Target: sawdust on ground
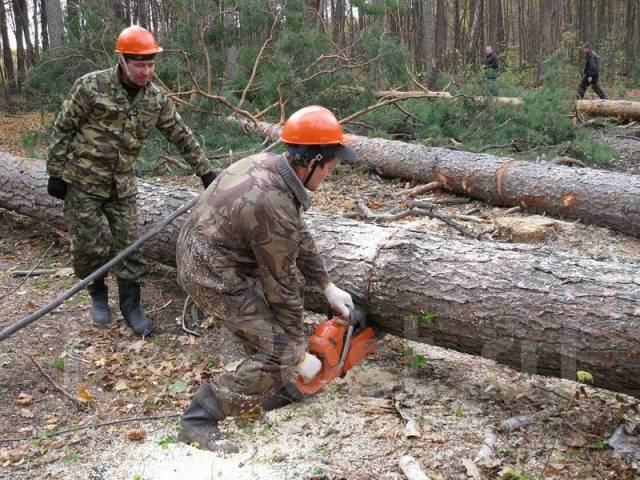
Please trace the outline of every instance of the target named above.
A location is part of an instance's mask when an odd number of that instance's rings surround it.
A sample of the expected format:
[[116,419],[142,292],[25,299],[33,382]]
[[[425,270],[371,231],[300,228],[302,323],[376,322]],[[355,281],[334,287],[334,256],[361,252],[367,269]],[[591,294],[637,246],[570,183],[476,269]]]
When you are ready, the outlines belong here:
[[[26,440],[0,443],[0,478],[161,479],[165,478],[294,479],[341,479],[398,478],[398,460],[403,454],[413,455],[432,479],[468,479],[463,460],[473,459],[483,445],[485,430],[510,417],[553,409],[561,413],[498,438],[494,458],[479,469],[483,478],[495,478],[507,468],[532,478],[629,479],[637,477],[631,463],[616,458],[605,442],[620,423],[633,422],[640,408],[636,399],[566,381],[523,374],[485,359],[385,336],[377,354],[317,395],[241,425],[232,420],[223,422],[227,435],[243,447],[240,453],[223,457],[175,443],[177,428],[175,418],[90,428],[50,437],[47,432],[130,417],[178,414],[184,410],[199,382],[234,363],[243,351],[228,332],[213,325],[199,339],[186,335],[175,321],[181,315],[184,296],[175,282],[175,270],[154,264],[143,290],[143,303],[159,334],[145,342],[136,338],[122,325],[102,333],[89,327],[89,297],[83,291],[47,317],[0,344],[0,401],[3,407],[0,423],[3,438],[22,438]],[[70,260],[66,238],[31,220],[0,212],[0,328],[8,325],[75,284],[75,279],[64,272]],[[371,173],[344,167],[314,195],[314,208],[335,214],[359,216],[354,198],[363,197],[374,212],[382,213],[407,202],[394,194],[406,187],[404,182],[383,180]],[[640,240],[602,228],[561,221],[541,243],[545,247],[614,262],[636,262],[640,251]],[[493,218],[505,215],[505,210],[473,201],[463,205],[437,207],[440,212],[453,216],[474,209],[473,215],[487,221],[464,223],[479,234],[491,227]],[[58,383],[74,395],[86,392],[87,410],[79,410],[39,375],[25,354],[33,355]],[[12,270],[31,268],[53,241],[55,246],[39,268],[56,268],[60,273],[28,279],[19,289]],[[404,423],[394,406],[396,400],[414,417],[421,431],[421,438],[405,438]],[[406,220],[422,228],[457,234],[438,220]],[[145,430],[143,441],[127,440],[126,433],[133,428]],[[197,177],[175,179],[180,185],[202,188]],[[28,405],[17,405],[21,393],[33,397]],[[577,395],[571,409],[561,396]],[[424,199],[443,199],[451,196],[435,192]],[[310,314],[308,328],[322,317]],[[510,241],[494,231],[495,241]],[[414,368],[409,363],[423,357]],[[510,214],[525,219],[525,213]]]

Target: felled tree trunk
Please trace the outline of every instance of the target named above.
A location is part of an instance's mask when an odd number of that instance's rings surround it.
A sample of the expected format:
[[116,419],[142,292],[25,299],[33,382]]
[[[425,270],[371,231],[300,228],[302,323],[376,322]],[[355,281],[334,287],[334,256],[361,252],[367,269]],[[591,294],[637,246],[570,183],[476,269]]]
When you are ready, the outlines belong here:
[[[527,372],[575,379],[577,369],[590,372],[596,385],[640,397],[640,266],[606,263],[568,254],[561,254],[530,246],[482,242],[401,227],[376,225],[310,212],[305,217],[336,283],[350,287],[362,295],[371,320],[389,332],[407,338],[489,358]],[[0,207],[23,213],[63,228],[60,202],[46,196],[46,177],[41,162],[0,155]],[[159,221],[184,202],[190,200],[197,192],[140,182],[139,206],[142,223],[148,225]],[[173,264],[180,219],[162,235],[150,241],[145,248],[146,255],[168,264]],[[324,311],[324,303],[316,292],[308,291],[308,307]]]
[[[577,169],[562,165],[528,162],[482,154],[353,135],[350,143],[358,152],[357,163],[367,165],[381,175],[428,183],[437,180],[443,189],[501,206],[519,206],[527,211],[578,220],[591,224],[606,226],[614,230],[640,237],[640,176],[587,168]],[[255,125],[245,119],[237,119],[232,120],[250,130],[268,137],[274,140],[278,138],[280,127],[263,121]]]
[[[581,114],[588,114],[607,117],[616,117],[630,119],[640,119],[640,102],[621,100],[608,100],[580,100],[576,101],[576,110]],[[375,92],[375,97],[380,99],[401,98],[405,99],[418,98],[424,98],[433,100],[462,98],[456,95],[452,95],[448,92],[430,91],[410,91],[387,90]],[[521,98],[513,97],[488,97],[474,96],[472,97],[465,97],[477,102],[491,101],[505,105],[510,105],[518,107],[525,105]]]
[[640,102],[621,100],[578,100],[576,103],[576,107],[579,113],[587,113],[593,115],[609,117],[618,117],[628,119],[640,119]]
[[415,99],[424,98],[434,100],[442,99],[469,98],[474,101],[480,103],[488,102],[489,101],[501,104],[519,107],[525,104],[520,98],[510,97],[493,97],[471,96],[472,97],[452,95],[450,92],[430,91],[410,91],[388,90],[375,92],[375,97],[381,99],[383,98],[388,99],[392,98]]

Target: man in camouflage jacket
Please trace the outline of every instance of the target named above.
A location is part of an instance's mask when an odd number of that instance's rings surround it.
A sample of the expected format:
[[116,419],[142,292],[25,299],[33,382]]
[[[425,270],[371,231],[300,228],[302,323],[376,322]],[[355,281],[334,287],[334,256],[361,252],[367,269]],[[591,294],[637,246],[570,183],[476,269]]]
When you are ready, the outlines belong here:
[[201,385],[181,422],[181,440],[198,443],[202,448],[230,451],[234,448],[221,437],[216,423],[228,416],[237,416],[259,405],[266,409],[274,408],[297,396],[292,380],[296,366],[304,356],[303,320],[304,316],[303,289],[305,282],[323,291],[330,305],[344,317],[348,317],[348,306],[353,307],[351,296],[331,283],[323,260],[301,215],[311,205],[308,190],[313,191],[331,172],[338,158],[353,160],[356,152],[343,145],[342,130],[334,116],[325,108],[314,106],[299,110],[286,122],[281,139],[287,144],[287,152],[281,155],[263,153],[244,158],[222,172],[191,213],[182,227],[177,244],[178,281],[200,307],[223,323],[244,345],[249,356],[242,361],[234,372],[227,373]]
[[[64,200],[64,216],[70,235],[74,271],[79,278],[85,278],[137,238],[136,183],[134,165],[141,148],[155,126],[175,146],[207,187],[214,179],[211,166],[192,132],[180,117],[174,105],[152,81],[156,53],[161,51],[151,33],[139,27],[129,27],[120,34],[116,47],[119,57],[118,64],[112,68],[87,74],[76,81],[55,122],[47,163],[49,178],[48,190],[51,195]],[[112,269],[118,280],[121,313],[137,335],[150,334],[151,326],[140,308],[140,278],[145,271],[141,253],[136,251]],[[92,301],[93,324],[104,329],[111,321],[107,290],[103,277],[88,286]],[[110,242],[103,230],[103,215],[107,219],[111,232]]]

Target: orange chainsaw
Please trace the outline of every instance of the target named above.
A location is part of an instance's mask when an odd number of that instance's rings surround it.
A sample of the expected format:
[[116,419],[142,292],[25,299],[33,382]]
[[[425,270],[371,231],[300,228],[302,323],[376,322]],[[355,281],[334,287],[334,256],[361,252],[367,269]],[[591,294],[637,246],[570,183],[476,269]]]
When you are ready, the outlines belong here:
[[364,360],[369,355],[376,351],[377,344],[374,330],[366,325],[366,314],[362,308],[356,304],[354,309],[349,308],[349,318],[347,322],[338,317],[334,317],[318,325],[308,340],[308,352],[318,358],[321,363],[321,369],[312,379],[305,383],[300,376],[297,380],[298,389],[304,394],[312,394],[318,391],[337,377],[344,377],[347,371]]

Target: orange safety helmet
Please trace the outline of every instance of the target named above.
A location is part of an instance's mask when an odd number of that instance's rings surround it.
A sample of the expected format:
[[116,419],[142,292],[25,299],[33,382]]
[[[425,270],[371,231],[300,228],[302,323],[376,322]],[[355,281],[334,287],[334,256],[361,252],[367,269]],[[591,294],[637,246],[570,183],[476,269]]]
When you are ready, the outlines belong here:
[[341,125],[331,111],[321,106],[309,106],[301,109],[292,114],[285,124],[281,134],[280,139],[284,143],[300,145],[333,145],[343,143],[344,137]]
[[115,47],[115,52],[124,54],[143,55],[152,55],[162,52],[163,50],[157,43],[152,33],[145,29],[139,26],[134,25],[124,29],[119,35]]
[[[321,157],[336,156],[346,161],[353,161],[356,157],[356,151],[345,145],[345,138],[341,125],[333,113],[324,107],[315,105],[302,108],[291,115],[285,123],[279,139],[290,146],[290,152],[297,156],[307,152],[313,157],[319,152]],[[311,146],[318,148],[303,148]]]

